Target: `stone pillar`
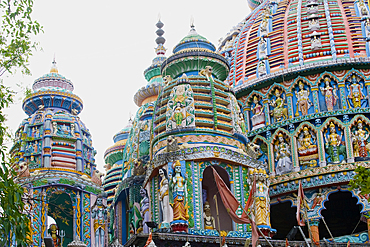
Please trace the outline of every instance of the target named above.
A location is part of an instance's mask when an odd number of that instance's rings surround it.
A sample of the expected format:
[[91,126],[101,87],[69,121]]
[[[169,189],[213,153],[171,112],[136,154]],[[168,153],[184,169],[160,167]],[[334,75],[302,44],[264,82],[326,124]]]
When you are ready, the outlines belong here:
[[314,110],[314,114],[319,113],[320,111],[319,101],[318,92],[319,94],[318,89],[319,91],[318,87],[313,87],[311,88],[313,100]]
[[287,92],[289,93],[286,93],[287,98],[288,110],[289,118],[294,118],[295,116],[293,104],[293,94],[291,92]]
[[[320,240],[319,233],[319,220],[317,219],[312,219],[314,220],[310,220],[310,227],[312,235],[313,241],[314,241],[313,246],[320,246],[319,241]],[[319,244],[316,244],[317,243]]]
[[265,125],[267,126],[271,124],[270,113],[269,105],[268,102],[269,102],[268,99],[264,99],[263,101],[265,112]]
[[346,108],[350,109],[350,106],[347,107],[347,104],[345,92],[345,84],[344,82],[342,83],[338,83],[339,93],[339,95],[338,95],[341,100],[342,108],[343,109],[348,109]]

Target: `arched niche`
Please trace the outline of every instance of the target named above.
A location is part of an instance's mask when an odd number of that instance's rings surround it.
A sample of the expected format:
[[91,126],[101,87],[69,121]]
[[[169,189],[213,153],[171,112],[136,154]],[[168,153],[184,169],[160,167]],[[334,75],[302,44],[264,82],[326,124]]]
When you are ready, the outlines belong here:
[[288,105],[286,91],[281,85],[277,84],[276,83],[269,91],[267,95],[268,95],[268,100],[270,117],[271,121],[270,121],[272,124],[289,119]]
[[[367,224],[359,220],[361,216],[362,205],[358,203],[358,198],[354,197],[352,193],[348,191],[334,191],[336,192],[329,193],[325,202],[324,203],[324,207],[320,213],[324,219],[333,236],[336,237],[345,235],[349,235],[353,232],[356,233],[367,230]],[[330,238],[330,235],[327,230],[322,220],[321,219],[319,226],[320,238]],[[359,225],[356,227],[357,223]]]
[[313,95],[311,91],[311,85],[309,81],[304,78],[300,77],[295,80],[293,84],[291,85],[290,90],[291,91],[293,96],[292,95],[293,113],[294,117],[304,116],[315,113],[314,112],[314,108],[315,108],[313,104],[314,100],[313,99]]
[[319,166],[319,152],[318,143],[319,143],[316,129],[309,123],[305,122],[298,127],[296,132],[294,136],[294,141],[297,148],[296,152],[300,168],[302,170]]
[[365,84],[365,77],[362,75],[353,71],[352,73],[348,74],[345,78],[345,90],[346,100],[349,108],[364,108],[369,106],[367,98],[368,95]]
[[268,143],[266,139],[263,137],[258,135],[256,136],[255,136],[251,142],[254,144],[259,146],[258,155],[257,159],[265,164],[266,164],[269,169],[270,172],[274,172],[271,169],[269,159],[269,152],[270,152]]
[[248,106],[249,117],[248,121],[249,121],[250,130],[253,130],[258,129],[265,126],[266,125],[265,120],[266,122],[265,115],[265,107],[263,103],[263,96],[260,92],[254,91],[249,96],[246,101],[246,105]]
[[[227,231],[233,231],[233,226],[232,221],[226,209],[218,192],[217,186],[215,182],[212,168],[208,166],[203,172],[202,186],[203,196],[203,205],[207,201],[209,202],[211,209],[212,215],[215,219],[216,230]],[[213,166],[216,170],[219,175],[223,180],[230,190],[230,181],[229,176],[226,170],[219,166]],[[217,195],[217,200],[219,215],[219,221],[221,226],[218,225],[216,206],[214,199],[214,195],[218,194]]]
[[286,131],[287,130],[280,129],[279,130],[275,132],[274,136],[273,136],[271,144],[269,145],[272,145],[271,151],[272,149],[274,154],[273,156],[274,168],[276,175],[280,175],[294,171],[293,170],[293,165],[292,146],[291,139],[289,135]]
[[338,85],[338,81],[335,76],[330,73],[325,73],[319,77],[318,81],[319,95],[318,93],[319,103],[319,107],[321,112],[330,111],[334,111],[338,110],[342,108],[342,104]]
[[345,140],[347,140],[345,128],[340,121],[336,118],[328,118],[324,123],[321,130],[323,137],[324,143],[325,157],[327,164],[338,164],[347,161],[347,153]]
[[351,133],[350,138],[352,150],[353,158],[354,156],[355,161],[362,161],[369,160],[370,158],[370,142],[369,138],[370,134],[370,121],[363,115],[356,115],[351,121],[349,125],[350,133]]

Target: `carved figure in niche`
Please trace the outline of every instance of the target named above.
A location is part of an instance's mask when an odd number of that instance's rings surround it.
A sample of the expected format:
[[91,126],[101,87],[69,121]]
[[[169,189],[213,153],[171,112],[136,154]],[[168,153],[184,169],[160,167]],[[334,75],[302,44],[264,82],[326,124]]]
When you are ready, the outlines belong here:
[[360,12],[362,16],[366,16],[368,15],[368,11],[366,5],[363,1],[364,0],[359,0],[358,5]]
[[[261,37],[259,43],[259,59],[263,59],[266,58],[267,54],[267,43],[265,38],[263,37]],[[263,63],[264,65],[264,62]],[[260,69],[259,70],[260,72]],[[261,73],[260,74],[261,76]]]
[[144,175],[146,171],[146,167],[144,166],[140,160],[135,159],[134,162],[134,167],[133,172],[135,176],[139,176]]
[[200,77],[201,76],[203,76],[207,77],[207,79],[209,82],[212,77],[212,68],[211,66],[207,66],[199,72]]
[[29,161],[29,168],[32,169],[38,168],[38,161],[37,156],[35,159],[35,156],[31,155]]
[[107,210],[105,205],[103,205],[103,194],[99,194],[95,203],[92,208],[91,212],[91,216],[93,220],[95,237],[95,246],[98,247],[104,247],[105,245],[104,241],[105,237],[105,223],[107,219]]
[[300,165],[307,165],[307,167],[315,167],[317,164],[318,155],[317,140],[314,132],[312,131],[311,131],[307,126],[303,128],[303,130],[299,135],[297,141],[298,139],[298,150]]
[[365,35],[367,41],[370,37],[370,19],[368,18],[366,19],[364,25],[365,23]]
[[205,201],[203,210],[204,210],[203,216],[204,220],[204,229],[207,229],[212,230],[216,229],[215,224],[215,220],[211,213],[211,210],[210,205],[208,201]]
[[143,219],[142,223],[143,227],[143,232],[145,233],[149,233],[149,228],[146,223],[150,221],[149,208],[149,200],[148,195],[146,189],[142,188],[140,190],[140,194],[142,197],[143,198],[140,203],[140,212],[141,216]]
[[309,27],[310,31],[316,31],[320,29],[319,20],[316,18],[312,18],[309,22]]
[[41,129],[37,128],[36,127],[35,138],[39,138],[40,136],[40,130]]
[[241,111],[238,115],[238,125],[240,126],[242,133],[246,133],[247,132],[247,128],[245,124],[244,117],[242,112]]
[[342,160],[340,160],[340,155],[343,155],[344,159],[344,163],[347,157],[346,154],[346,149],[344,145],[342,145],[342,132],[339,130],[340,135],[337,133],[335,124],[331,121],[329,128],[330,133],[329,134],[327,129],[324,136],[325,140],[325,150],[327,154],[328,154],[330,158],[332,163],[338,163]]
[[310,14],[314,14],[318,13],[318,6],[316,5],[310,5],[309,7],[308,5],[307,13]]
[[279,133],[278,138],[278,139],[275,143],[275,151],[275,161],[277,162],[276,169],[276,174],[279,175],[289,172],[292,170],[292,166],[291,155],[290,146],[286,141],[282,133]]
[[53,134],[56,135],[58,131],[58,127],[57,122],[53,122],[52,124],[53,128]]
[[284,109],[285,101],[285,96],[283,95],[281,95],[281,93],[278,88],[275,91],[275,99],[270,100],[269,104],[273,107],[274,107],[271,113],[271,114],[274,118],[275,122],[277,122],[288,119],[288,111],[285,107]]
[[348,105],[353,107],[354,108],[361,108],[361,101],[365,98],[363,92],[362,94],[363,86],[357,80],[355,75],[353,75],[352,78],[351,84],[349,87],[347,84],[347,88],[349,92],[348,99],[351,101],[352,105],[348,102]]
[[303,82],[300,79],[299,84],[299,91],[298,89],[295,93],[297,100],[297,110],[295,114],[296,116],[300,116],[299,115],[298,111],[300,111],[303,116],[307,115],[308,113],[309,108],[312,106],[312,103],[309,98],[310,94],[311,93],[307,90],[306,90],[304,86],[305,86]]
[[160,170],[159,168],[159,175],[161,179],[160,184],[160,198],[159,198],[162,211],[162,222],[160,228],[169,228],[170,224],[169,226],[170,221],[172,221],[172,208],[170,207],[169,200],[169,183],[167,175],[165,170],[161,168]]
[[181,165],[180,161],[176,161],[173,165],[174,173],[175,173],[173,177],[172,178],[172,187],[174,204],[173,205],[173,220],[182,220],[187,221],[189,218],[188,212],[188,208],[185,204],[185,183],[186,179],[182,176],[181,171]]
[[76,124],[72,123],[70,128],[70,132],[73,137],[75,137],[75,125]]
[[311,49],[314,50],[318,50],[322,48],[321,40],[320,36],[316,33],[316,31],[312,34],[311,39]]
[[51,224],[49,227],[48,232],[52,238],[54,245],[55,246],[60,246],[60,239],[58,226],[55,224]]
[[258,74],[259,76],[263,76],[267,74],[266,66],[265,64],[265,60],[264,62],[263,60],[259,62],[258,67]]
[[253,99],[254,106],[251,107],[251,112],[252,110],[253,115],[251,119],[253,128],[251,129],[254,130],[265,126],[265,121],[264,106],[261,105],[257,96],[254,96]]
[[178,150],[179,149],[178,144],[178,143],[177,139],[172,136],[168,136],[167,141],[167,152],[173,152]]
[[368,143],[369,135],[369,131],[368,129],[364,130],[363,127],[363,123],[361,119],[360,118],[357,122],[357,128],[352,131],[352,139],[354,154],[355,157],[359,157],[363,158],[368,157],[368,150],[370,150],[370,143]]
[[269,183],[269,176],[267,175],[265,170],[261,168],[258,170],[255,168],[250,170],[250,175],[248,181],[251,187],[255,176],[256,178],[256,190],[254,198],[254,209],[255,221],[257,226],[263,225],[266,226],[270,226],[270,222],[269,218],[270,212],[270,199],[268,193],[270,181]]
[[331,86],[329,77],[325,77],[324,80],[325,85],[324,87],[320,87],[320,90],[322,94],[325,98],[326,108],[327,106],[327,111],[333,111],[334,107],[337,103],[338,97],[336,93],[337,90],[335,86],[333,87]]
[[268,34],[268,22],[267,18],[263,18],[263,19],[260,26],[260,36],[264,36]]

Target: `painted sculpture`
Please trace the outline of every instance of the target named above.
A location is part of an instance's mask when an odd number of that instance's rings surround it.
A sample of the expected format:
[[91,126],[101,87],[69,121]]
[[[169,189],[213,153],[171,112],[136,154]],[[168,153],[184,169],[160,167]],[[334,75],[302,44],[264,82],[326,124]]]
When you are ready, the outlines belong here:
[[[342,133],[339,129],[339,134],[337,133],[336,126],[333,122],[331,122],[329,128],[329,134],[327,130],[324,136],[325,140],[325,150],[328,155],[329,155],[331,164],[332,163],[339,163],[343,160],[344,161],[345,161],[347,157],[346,152],[346,148],[342,143]],[[343,156],[342,160],[340,158],[341,154]]]
[[275,153],[275,161],[277,162],[276,169],[276,174],[279,175],[289,172],[292,170],[291,151],[290,146],[286,141],[282,133],[279,133],[278,138],[278,139],[275,143],[274,147]]
[[216,229],[215,224],[215,220],[211,213],[211,210],[210,205],[208,201],[207,200],[204,204],[203,213],[204,225],[204,229],[208,230],[212,230]]
[[105,245],[105,225],[107,218],[107,211],[106,206],[103,205],[103,195],[99,194],[94,205],[93,206],[91,210],[91,218],[92,216],[94,226],[95,244],[96,247],[104,247]]
[[356,158],[358,157],[363,160],[364,160],[364,158],[368,157],[368,150],[370,150],[370,145],[367,140],[368,140],[369,136],[369,131],[368,129],[364,130],[363,126],[363,122],[360,118],[357,122],[357,126],[352,133],[352,143],[353,147],[354,155]]
[[257,96],[254,96],[253,99],[254,106],[251,108],[253,115],[251,119],[253,128],[252,129],[252,130],[260,128],[265,126],[265,121],[264,106],[261,105]]
[[326,108],[327,106],[327,111],[332,111],[334,110],[334,106],[337,104],[338,98],[337,94],[336,93],[336,88],[331,86],[330,81],[331,81],[329,77],[325,77],[324,79],[324,83],[325,83],[324,87],[320,87],[320,90],[322,94],[325,98]]
[[149,233],[149,228],[146,223],[150,221],[149,208],[149,204],[150,204],[148,195],[146,189],[142,188],[140,190],[140,194],[143,198],[140,203],[140,213],[143,220],[142,219],[142,223],[143,233]]
[[168,180],[166,171],[162,168],[160,170],[159,168],[160,184],[160,201],[162,212],[162,221],[160,227],[163,228],[169,228],[170,225],[169,225],[173,218],[172,208],[170,207],[169,200],[169,182]]
[[271,114],[274,118],[275,122],[280,122],[280,121],[288,119],[288,112],[287,108],[283,107],[286,105],[285,100],[285,96],[281,94],[280,90],[276,88],[275,93],[275,98],[271,100],[270,100],[269,104],[273,107]]
[[299,158],[301,165],[308,164],[309,168],[310,167],[316,166],[317,163],[316,160],[318,157],[317,139],[314,133],[306,126],[305,126],[302,131],[299,135],[297,141]]
[[349,105],[354,108],[360,108],[362,104],[361,105],[363,98],[364,100],[364,96],[362,92],[362,86],[357,80],[355,75],[352,76],[351,84],[349,87],[347,84],[347,88],[349,92],[348,98],[349,102]]
[[297,100],[297,110],[295,114],[296,116],[300,116],[299,115],[298,111],[300,111],[303,116],[307,115],[308,113],[309,108],[312,107],[312,103],[309,98],[310,94],[310,92],[303,86],[305,86],[303,82],[301,81],[299,81],[299,90],[295,91],[295,93]]
[[256,191],[254,199],[255,207],[254,206],[255,212],[255,221],[258,227],[259,226],[268,226],[270,225],[269,220],[269,197],[268,193],[269,187],[269,180],[265,170],[261,168],[259,170],[255,169],[250,171],[254,171],[250,174],[256,176]]

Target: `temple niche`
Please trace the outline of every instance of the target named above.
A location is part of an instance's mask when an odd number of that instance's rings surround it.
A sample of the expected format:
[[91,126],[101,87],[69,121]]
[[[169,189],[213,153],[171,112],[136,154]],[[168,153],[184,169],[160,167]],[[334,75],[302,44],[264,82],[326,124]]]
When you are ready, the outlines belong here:
[[345,82],[346,86],[346,91],[347,103],[349,108],[355,108],[368,107],[368,101],[367,90],[365,89],[364,80],[360,77],[355,74],[353,74],[347,78]]
[[323,111],[332,111],[341,109],[341,104],[340,95],[338,90],[338,86],[337,82],[327,75],[325,77],[320,80],[319,87],[320,92],[319,97],[320,110]]
[[283,89],[276,87],[270,91],[268,104],[270,109],[269,110],[271,118],[271,123],[276,123],[281,121],[286,120],[289,118],[288,114],[288,110],[286,100],[286,95]]
[[309,85],[307,85],[307,82],[303,82],[303,80],[298,80],[296,84],[293,88],[293,101],[294,115],[295,117],[304,116],[314,113],[314,108],[311,90]]
[[319,163],[318,160],[319,156],[318,151],[318,144],[316,131],[309,125],[303,125],[297,133],[296,136],[296,140],[298,151],[297,149],[299,163],[301,170],[307,169],[308,168],[317,167]]
[[355,161],[363,161],[368,160],[370,159],[369,155],[370,149],[369,137],[370,133],[369,129],[370,127],[368,120],[366,120],[362,117],[358,117],[357,120],[353,121],[352,125],[350,126],[351,132],[351,138],[350,138],[352,143],[353,155],[355,159]]
[[261,96],[257,94],[255,94],[251,96],[249,101],[248,103],[250,107],[249,119],[250,119],[252,130],[258,129],[265,126],[265,114],[263,102]]
[[344,129],[335,121],[330,121],[323,130],[323,132],[325,143],[325,147],[326,159],[327,163],[332,164],[345,163],[347,160],[347,155],[345,143]]
[[291,147],[290,138],[283,132],[279,132],[275,137],[274,141],[272,142],[274,153],[275,171],[276,175],[280,175],[291,172],[293,170],[292,155],[292,151]]

